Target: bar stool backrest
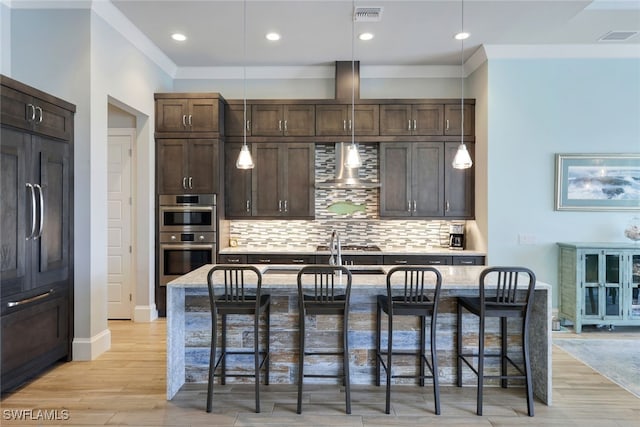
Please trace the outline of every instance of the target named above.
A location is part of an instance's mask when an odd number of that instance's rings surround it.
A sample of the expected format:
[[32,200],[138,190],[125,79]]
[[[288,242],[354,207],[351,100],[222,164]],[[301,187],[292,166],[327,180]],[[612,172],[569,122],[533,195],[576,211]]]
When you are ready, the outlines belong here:
[[299,296],[302,302],[303,295],[313,299],[314,304],[319,303],[330,303],[346,301],[348,303],[350,296],[352,277],[351,273],[346,267],[331,265],[309,265],[302,268],[297,275]]
[[413,308],[417,310],[423,309],[426,305],[435,312],[437,311],[442,282],[442,277],[439,271],[435,267],[421,266],[399,266],[391,269],[387,274],[387,294],[389,301],[392,301],[389,308],[393,313],[394,309],[410,310]]
[[489,267],[482,271],[480,278],[480,295],[481,309],[491,310],[496,309],[507,310],[511,308],[514,312],[521,311],[521,315],[526,315],[530,312],[536,280],[535,274],[530,269],[523,267]]
[[[262,275],[256,267],[249,265],[223,265],[215,265],[209,272],[207,278],[211,306],[213,307],[217,304],[226,304],[255,302],[259,304],[261,292],[262,279]],[[216,286],[222,285],[224,290],[220,291],[216,295]]]

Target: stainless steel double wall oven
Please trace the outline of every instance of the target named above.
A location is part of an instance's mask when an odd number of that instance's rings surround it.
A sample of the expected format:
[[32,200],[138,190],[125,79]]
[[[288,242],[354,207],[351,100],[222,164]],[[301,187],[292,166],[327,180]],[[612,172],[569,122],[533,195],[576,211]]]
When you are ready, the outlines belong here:
[[159,195],[159,286],[165,286],[170,281],[203,265],[216,262],[217,227],[216,194],[208,194],[204,195]]

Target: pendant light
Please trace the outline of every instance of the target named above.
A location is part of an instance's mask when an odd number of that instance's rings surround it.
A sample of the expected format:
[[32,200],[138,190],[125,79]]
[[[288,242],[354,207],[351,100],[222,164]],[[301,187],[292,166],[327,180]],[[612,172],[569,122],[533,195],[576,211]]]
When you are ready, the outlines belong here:
[[246,140],[247,122],[247,113],[246,90],[246,0],[243,3],[243,124],[244,122],[243,131],[243,143],[238,157],[236,163],[236,167],[239,169],[254,169],[254,163]]
[[351,35],[351,62],[352,80],[351,91],[352,91],[351,98],[351,121],[350,125],[351,135],[351,143],[348,148],[345,163],[345,167],[350,168],[358,168],[362,166],[362,163],[358,148],[355,142],[355,85],[356,83],[355,78],[354,51],[355,29],[355,0],[352,0],[352,8],[353,12],[352,16]]
[[461,33],[456,34],[455,38],[461,41],[461,118],[461,141],[457,151],[452,162],[452,167],[456,169],[467,169],[474,165],[464,142],[464,39],[468,38],[469,34],[464,31],[464,0],[461,0]]

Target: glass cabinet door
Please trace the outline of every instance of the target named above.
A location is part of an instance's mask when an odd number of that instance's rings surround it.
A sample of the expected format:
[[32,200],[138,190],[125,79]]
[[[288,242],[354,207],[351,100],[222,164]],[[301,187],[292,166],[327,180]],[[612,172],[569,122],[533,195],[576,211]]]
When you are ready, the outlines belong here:
[[640,255],[631,255],[630,259],[631,263],[629,274],[631,275],[630,280],[630,289],[631,293],[630,298],[631,298],[630,309],[629,317],[633,319],[640,319]]
[[598,253],[594,253],[590,254],[585,254],[583,267],[584,269],[583,294],[582,308],[584,317],[600,317],[599,299],[600,281],[600,257]]
[[622,297],[621,293],[622,289],[622,281],[620,268],[622,255],[618,253],[606,253],[603,255],[604,267],[604,289],[605,293],[604,298],[604,312],[605,318],[622,318],[622,308],[621,301]]

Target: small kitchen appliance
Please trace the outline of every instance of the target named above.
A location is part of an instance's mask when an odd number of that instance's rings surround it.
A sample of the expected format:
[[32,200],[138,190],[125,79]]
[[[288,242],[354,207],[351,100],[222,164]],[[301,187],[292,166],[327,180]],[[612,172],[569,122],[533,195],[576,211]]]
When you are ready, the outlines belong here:
[[451,224],[449,232],[449,248],[451,249],[460,250],[464,249],[464,224]]

